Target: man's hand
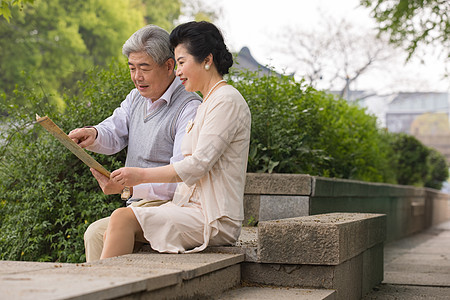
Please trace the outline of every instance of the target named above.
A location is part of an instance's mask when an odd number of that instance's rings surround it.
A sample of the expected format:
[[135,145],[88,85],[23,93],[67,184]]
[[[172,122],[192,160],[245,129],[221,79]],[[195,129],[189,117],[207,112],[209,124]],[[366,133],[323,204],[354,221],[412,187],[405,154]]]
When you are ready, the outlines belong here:
[[69,138],[70,138],[81,147],[84,148],[89,146],[94,143],[95,140],[97,135],[97,131],[94,127],[91,127],[87,128],[78,128],[73,130],[68,134]]
[[123,186],[126,186],[131,187],[143,183],[142,179],[144,178],[145,172],[146,169],[133,167],[126,167],[118,169],[112,172],[110,176],[110,180],[114,182]]
[[90,169],[93,175],[96,179],[98,181],[99,185],[104,193],[105,194],[109,195],[110,194],[119,194],[123,191],[124,186],[111,180],[106,176],[102,174],[96,170],[92,168]]

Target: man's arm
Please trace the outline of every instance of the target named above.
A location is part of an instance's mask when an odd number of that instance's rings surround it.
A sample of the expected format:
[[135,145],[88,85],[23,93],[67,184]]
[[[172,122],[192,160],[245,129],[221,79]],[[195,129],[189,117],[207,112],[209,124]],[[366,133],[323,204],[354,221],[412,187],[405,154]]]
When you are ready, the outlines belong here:
[[128,134],[129,121],[131,113],[131,108],[134,97],[136,97],[137,90],[132,90],[118,108],[115,109],[112,115],[94,127],[97,132],[97,137],[92,144],[86,147],[87,150],[103,154],[110,155],[117,153],[127,146],[128,142]]

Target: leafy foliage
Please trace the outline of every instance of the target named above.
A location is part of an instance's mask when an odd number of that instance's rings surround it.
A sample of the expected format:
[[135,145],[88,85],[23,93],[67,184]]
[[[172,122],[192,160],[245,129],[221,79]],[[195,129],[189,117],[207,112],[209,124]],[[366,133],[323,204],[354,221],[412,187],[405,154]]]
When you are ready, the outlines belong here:
[[169,31],[173,29],[175,22],[180,16],[182,3],[181,0],[173,0],[169,1],[165,0],[142,0],[146,10],[146,14],[145,19],[147,24],[156,24],[161,27]]
[[429,149],[429,154],[427,158],[427,162],[429,169],[428,175],[424,184],[425,188],[426,187],[437,189],[442,189],[443,185],[443,182],[445,182],[449,176],[449,166],[444,155],[436,150],[434,149]]
[[[48,104],[40,90],[22,88],[16,91],[16,97],[29,97],[33,109],[12,104],[2,108],[9,113],[7,130],[3,135],[3,145],[1,149],[0,172],[2,174],[0,208],[0,258],[4,260],[22,260],[79,262],[84,261],[83,235],[89,223],[106,216],[123,203],[117,196],[104,196],[88,168],[54,138],[38,125],[33,125],[34,113],[39,112],[43,115],[47,114],[66,132],[78,127],[90,124],[96,124],[111,114],[114,108],[118,106],[132,87],[124,62],[121,67],[112,67],[106,71],[93,71],[80,87],[85,90],[83,96],[63,99],[68,103],[64,115]],[[109,170],[114,170],[123,165],[124,153],[114,156],[92,155]]]
[[266,76],[258,78],[257,74],[247,73],[237,74],[234,84],[248,102],[252,113],[252,136],[250,149],[248,170],[252,172],[265,172],[302,173],[322,176],[355,179],[380,182],[395,182],[394,175],[389,168],[389,147],[387,141],[377,127],[375,117],[366,114],[364,110],[354,105],[349,105],[344,99],[337,99],[332,95],[316,90],[302,82],[296,82],[294,78],[289,76]]
[[392,43],[399,45],[404,45],[409,54],[409,58],[415,52],[419,45],[435,44],[437,42],[441,44],[444,53],[449,59],[450,55],[450,2],[447,0],[396,0],[392,1],[382,0],[361,0],[360,3],[372,10],[372,15],[378,23],[380,32],[384,32],[388,34]]
[[407,185],[423,186],[428,173],[428,169],[427,158],[430,150],[426,147],[418,140],[414,137],[403,133],[400,133],[391,135],[391,145],[396,155],[397,183]]
[[[121,51],[122,46],[132,33],[144,25],[145,10],[141,9],[144,1],[126,0],[111,1],[107,0],[87,0],[79,1],[57,0],[35,0],[32,5],[26,5],[21,8],[15,6],[11,8],[12,17],[9,23],[0,17],[0,53],[0,91],[6,93],[9,98],[16,85],[21,85],[25,82],[39,82],[43,89],[51,96],[48,100],[54,103],[58,103],[60,107],[64,106],[62,93],[70,88],[70,93],[76,93],[76,81],[82,79],[86,72],[96,66],[106,67],[111,61],[122,56]],[[151,11],[162,19],[167,19],[165,13],[173,15],[172,11],[162,11],[171,3],[179,3],[175,0],[169,1],[163,6],[154,6],[158,1],[146,1],[151,7]],[[16,101],[23,104],[26,100],[15,97]]]
[[13,6],[17,6],[21,9],[22,9],[24,4],[31,4],[35,1],[33,0],[1,0],[0,5],[0,17],[3,16],[9,23],[11,16],[11,7]]

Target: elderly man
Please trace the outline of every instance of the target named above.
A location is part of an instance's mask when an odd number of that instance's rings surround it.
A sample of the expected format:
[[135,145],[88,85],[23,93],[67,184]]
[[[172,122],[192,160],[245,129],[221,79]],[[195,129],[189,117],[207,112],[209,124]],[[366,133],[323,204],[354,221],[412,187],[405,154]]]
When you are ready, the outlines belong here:
[[[164,30],[154,25],[147,25],[136,32],[124,43],[122,53],[127,56],[131,78],[136,88],[132,90],[118,108],[114,110],[113,114],[98,125],[78,128],[70,132],[69,136],[82,147],[94,152],[111,155],[118,152],[128,146],[125,166],[132,167],[155,167],[169,164],[183,159],[180,147],[188,122],[194,118],[198,106],[201,102],[201,98],[197,95],[186,91],[180,80],[176,79],[174,71],[175,66],[174,55],[170,47],[169,34]],[[171,200],[176,188],[176,183],[151,184],[142,184],[130,189],[114,183],[105,176],[95,170],[90,169],[105,194],[122,194],[122,199],[127,201],[127,205],[159,205]],[[103,246],[103,237],[109,221],[109,217],[93,222],[88,228],[84,237],[87,262],[99,259]]]

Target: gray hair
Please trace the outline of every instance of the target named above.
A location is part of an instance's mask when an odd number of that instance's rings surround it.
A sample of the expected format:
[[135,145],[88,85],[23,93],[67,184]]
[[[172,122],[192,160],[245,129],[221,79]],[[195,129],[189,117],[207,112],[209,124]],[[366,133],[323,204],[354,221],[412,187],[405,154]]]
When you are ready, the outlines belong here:
[[122,48],[122,52],[125,56],[129,57],[130,53],[136,52],[140,52],[144,51],[160,66],[170,58],[174,59],[174,54],[171,48],[169,38],[169,33],[163,29],[155,25],[147,25],[134,33],[124,44]]

